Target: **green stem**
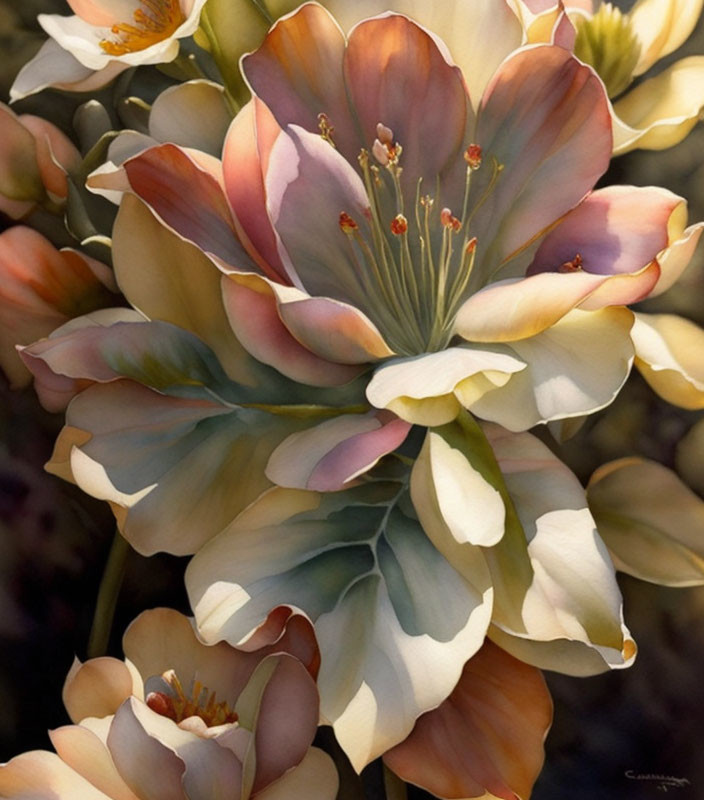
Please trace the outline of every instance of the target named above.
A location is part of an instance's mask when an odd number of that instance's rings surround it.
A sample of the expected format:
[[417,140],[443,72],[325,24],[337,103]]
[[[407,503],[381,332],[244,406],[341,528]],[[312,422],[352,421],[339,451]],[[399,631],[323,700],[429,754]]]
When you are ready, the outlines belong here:
[[407,785],[397,775],[384,764],[383,766],[384,784],[387,800],[407,800]]
[[127,557],[130,550],[130,545],[117,530],[108,557],[99,589],[87,649],[87,658],[95,658],[106,654],[119,593],[122,585]]

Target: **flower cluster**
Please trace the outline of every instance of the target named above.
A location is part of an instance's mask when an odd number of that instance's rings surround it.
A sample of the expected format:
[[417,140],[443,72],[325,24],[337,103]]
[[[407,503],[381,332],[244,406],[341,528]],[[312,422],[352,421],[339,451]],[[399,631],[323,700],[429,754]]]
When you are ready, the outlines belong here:
[[[663,466],[637,458],[597,469],[587,489],[559,456],[559,440],[614,400],[635,365],[657,394],[686,409],[704,408],[703,330],[687,319],[628,307],[668,291],[692,260],[704,223],[688,225],[686,200],[664,188],[612,185],[603,179],[614,155],[636,147],[667,148],[689,133],[704,106],[704,56],[686,59],[624,94],[633,79],[685,41],[703,4],[640,0],[627,16],[605,3],[523,0],[260,2],[218,0],[69,0],[74,16],[39,15],[49,40],[15,79],[13,101],[50,88],[90,92],[113,81],[120,116],[93,99],[74,113],[80,150],[50,121],[0,108],[0,210],[22,223],[0,234],[0,364],[17,386],[31,380],[45,409],[67,415],[47,469],[111,505],[121,535],[140,554],[190,555],[185,580],[194,620],[165,609],[144,612],[125,633],[125,662],[104,656],[73,665],[65,686],[64,701],[74,724],[51,733],[57,754],[29,752],[0,767],[0,796],[147,798],[334,798],[339,780],[328,754],[310,746],[318,723],[327,724],[356,772],[381,756],[390,775],[444,797],[528,797],[541,767],[552,705],[540,669],[584,676],[631,665],[637,648],[625,624],[616,570],[668,585],[702,584],[702,501]],[[62,214],[74,241],[48,241],[42,220]],[[682,514],[675,524],[664,511],[675,497]]]

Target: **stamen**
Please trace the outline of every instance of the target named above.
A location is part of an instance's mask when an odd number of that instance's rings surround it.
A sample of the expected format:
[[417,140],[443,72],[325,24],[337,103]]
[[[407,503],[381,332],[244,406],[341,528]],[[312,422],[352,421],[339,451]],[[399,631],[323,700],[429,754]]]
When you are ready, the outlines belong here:
[[455,233],[459,232],[461,225],[461,221],[454,216],[449,208],[443,208],[441,212],[441,224],[446,228],[452,229]]
[[172,669],[161,675],[171,693],[155,691],[148,694],[145,701],[148,707],[160,715],[167,717],[178,723],[190,717],[197,716],[205,722],[208,727],[237,722],[239,716],[225,701],[217,702],[215,692],[210,692],[198,681],[194,681],[190,696],[186,695],[176,674]]
[[376,127],[376,131],[378,140],[384,145],[389,146],[393,144],[393,130],[379,122]]
[[116,23],[110,29],[112,34],[119,38],[115,41],[105,39],[100,42],[100,46],[105,53],[114,56],[119,56],[142,50],[159,42],[171,36],[185,20],[179,0],[140,0],[142,7],[137,9],[133,12],[134,25],[129,23]]
[[399,236],[406,233],[408,229],[408,223],[406,217],[402,214],[398,213],[395,218],[391,221],[390,226],[391,231],[394,235]]
[[351,216],[345,212],[341,212],[339,216],[339,225],[342,231],[347,234],[350,235],[359,229],[359,226]]
[[578,252],[571,261],[567,261],[560,265],[557,270],[558,273],[569,273],[581,271],[583,267],[583,260],[581,255]]
[[469,166],[469,169],[476,170],[481,166],[482,158],[482,147],[476,144],[470,144],[467,148],[464,155],[465,160]]
[[321,137],[324,140],[330,144],[334,148],[336,147],[332,135],[335,129],[331,123],[328,116],[322,112],[318,114],[318,125]]

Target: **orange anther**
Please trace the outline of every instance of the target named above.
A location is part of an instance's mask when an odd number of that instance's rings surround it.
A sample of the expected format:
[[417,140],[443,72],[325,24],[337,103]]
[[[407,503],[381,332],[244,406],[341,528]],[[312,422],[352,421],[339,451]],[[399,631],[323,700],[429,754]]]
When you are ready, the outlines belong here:
[[391,221],[390,226],[391,232],[395,235],[401,235],[406,233],[408,229],[408,224],[407,220],[405,216],[401,214],[397,214],[395,218]]

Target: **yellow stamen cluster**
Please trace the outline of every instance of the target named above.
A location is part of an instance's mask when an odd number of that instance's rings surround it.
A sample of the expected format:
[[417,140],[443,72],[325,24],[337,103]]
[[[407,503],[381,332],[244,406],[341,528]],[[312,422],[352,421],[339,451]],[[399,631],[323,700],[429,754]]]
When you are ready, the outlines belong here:
[[126,23],[114,24],[111,28],[111,32],[117,39],[105,39],[100,42],[101,49],[109,55],[119,56],[134,52],[140,51],[171,36],[185,20],[179,0],[140,0],[142,7],[135,10],[133,14],[134,24]]
[[190,696],[185,693],[177,676],[172,669],[163,674],[162,678],[169,685],[170,693],[154,691],[148,694],[146,698],[146,703],[153,711],[178,723],[190,717],[198,716],[208,727],[237,722],[239,716],[225,701],[217,702],[215,692],[209,692],[199,681],[194,681]]

